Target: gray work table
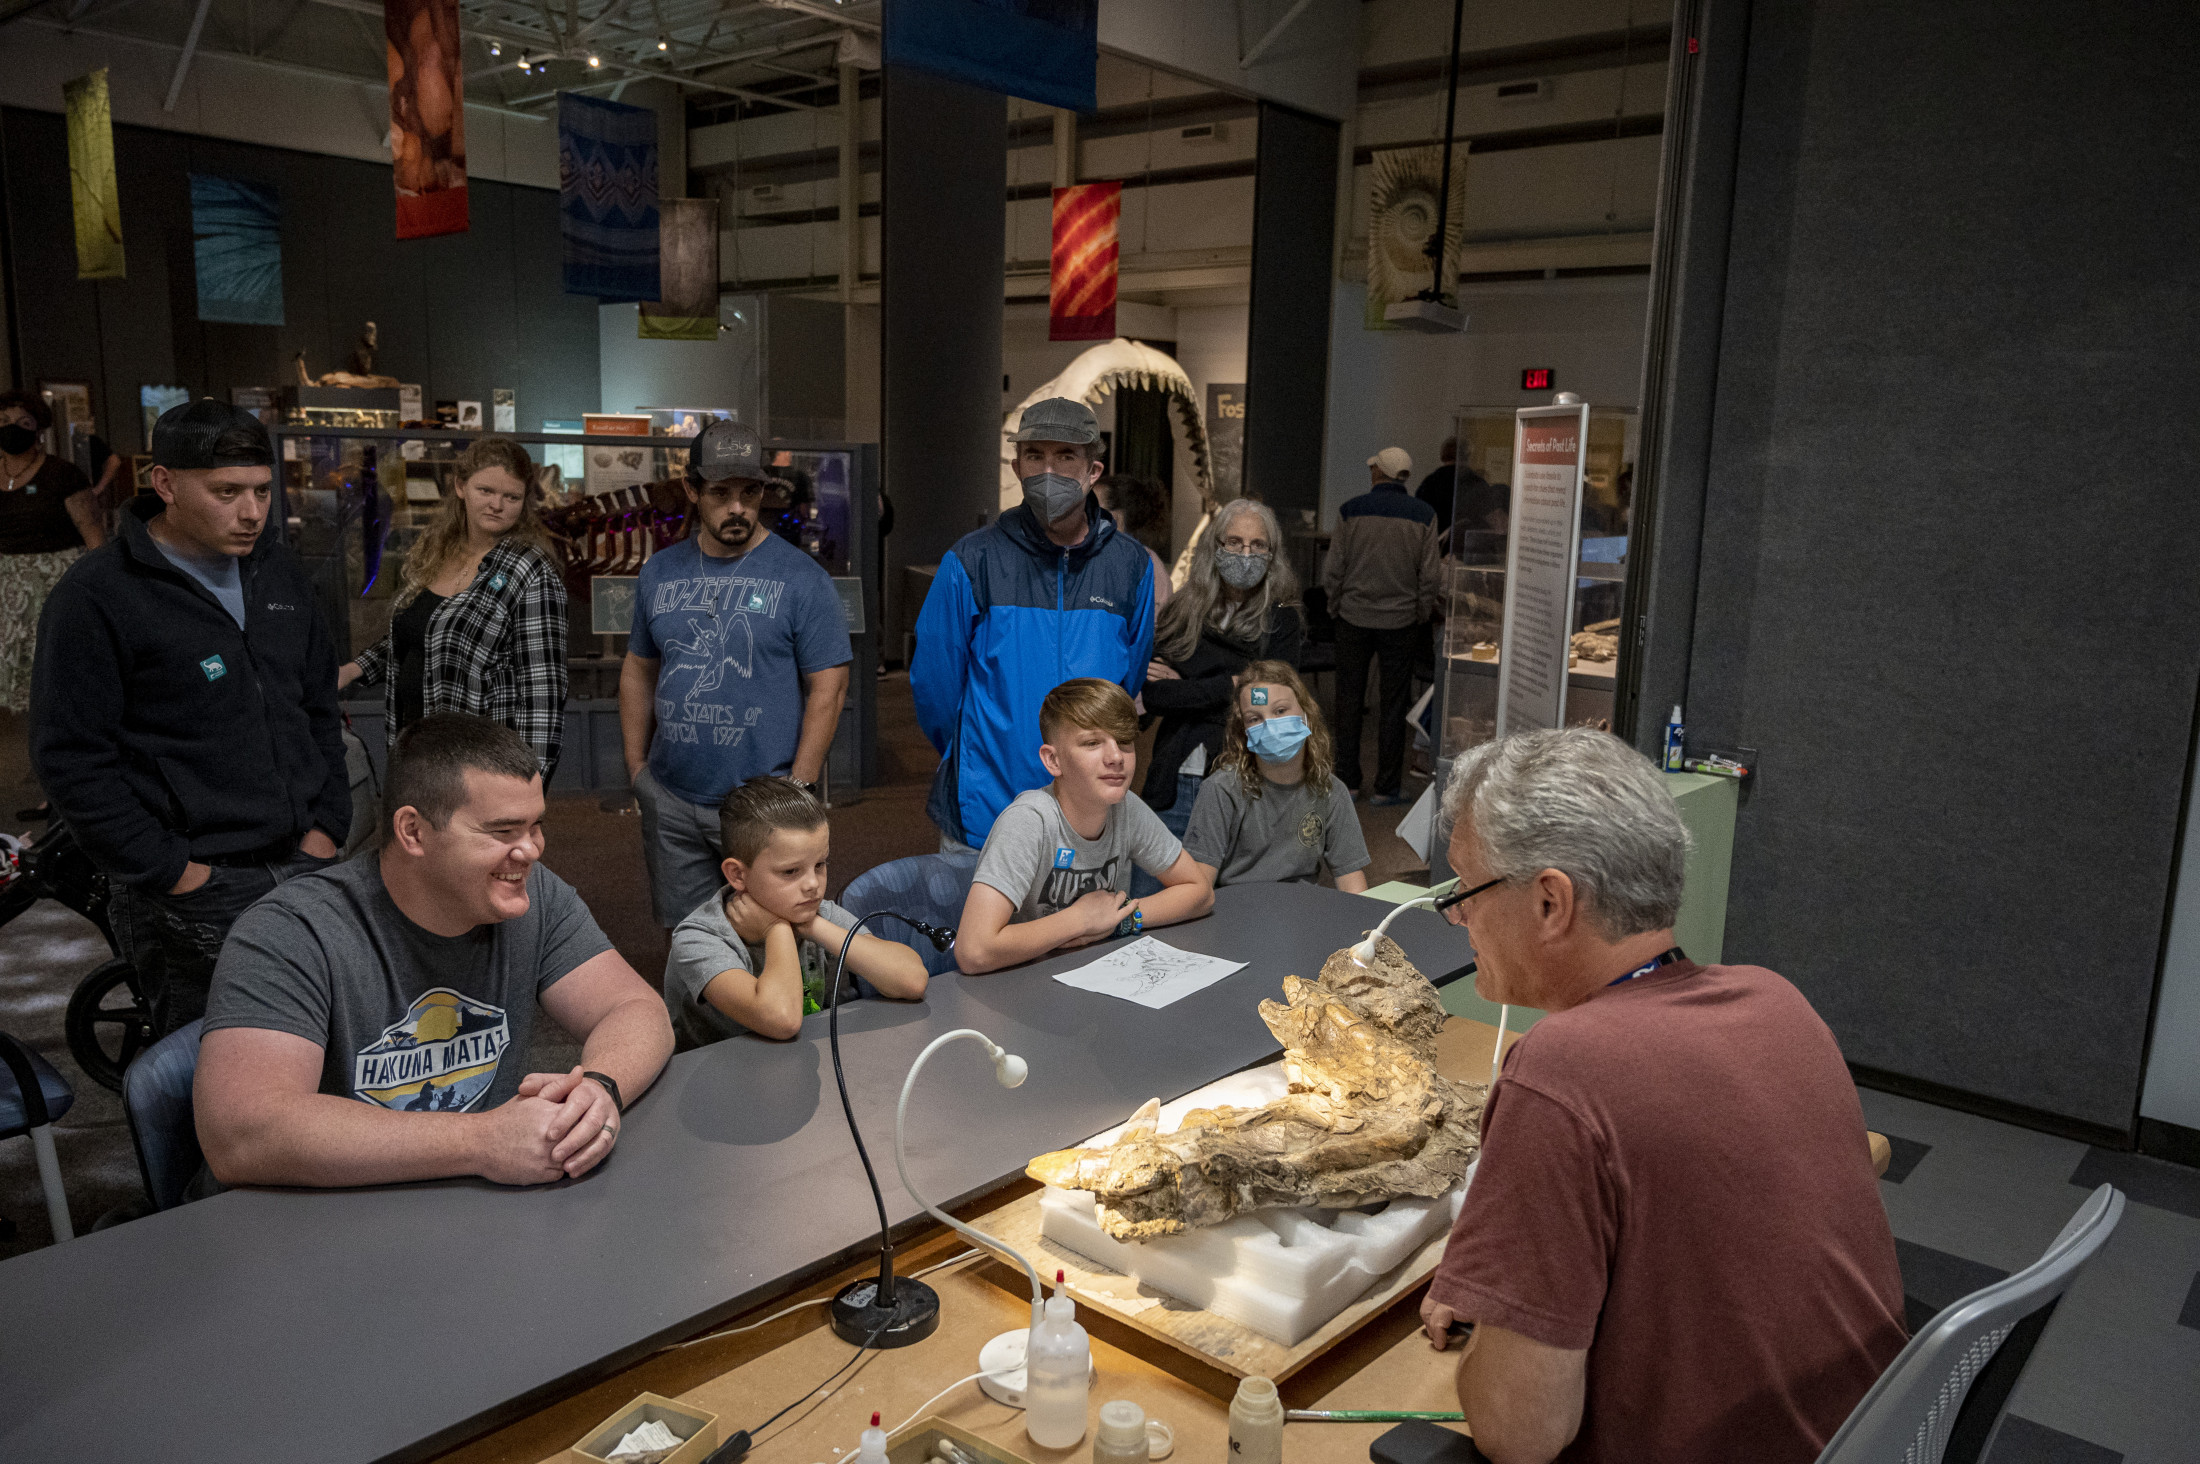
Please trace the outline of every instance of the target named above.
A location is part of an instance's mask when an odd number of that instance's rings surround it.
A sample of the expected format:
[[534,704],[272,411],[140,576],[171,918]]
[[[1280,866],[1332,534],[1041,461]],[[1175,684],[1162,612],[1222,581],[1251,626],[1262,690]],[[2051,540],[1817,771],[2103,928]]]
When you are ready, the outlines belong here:
[[[583,1179],[527,1190],[461,1180],[354,1191],[236,1191],[0,1263],[0,1459],[420,1460],[536,1409],[656,1349],[765,1302],[875,1249],[875,1212],[836,1100],[821,1014],[790,1044],[733,1039],[676,1057],[631,1111],[613,1158]],[[1307,885],[1242,885],[1221,890],[1210,917],[1155,932],[1170,944],[1249,963],[1234,975],[1159,1012],[1046,979],[1090,960],[1104,945],[986,977],[936,977],[922,1003],[857,1002],[841,1012],[841,1044],[852,1098],[897,1228],[920,1215],[892,1171],[893,1108],[911,1061],[933,1037],[974,1026],[1029,1061],[1029,1081],[1004,1091],[976,1043],[953,1044],[929,1063],[909,1112],[911,1170],[933,1200],[952,1205],[1012,1183],[1029,1159],[1119,1122],[1148,1097],[1174,1098],[1279,1051],[1255,1010],[1293,972],[1307,976],[1386,913],[1367,899]],[[1449,980],[1473,961],[1466,935],[1425,910],[1406,911],[1390,930],[1432,980]]]

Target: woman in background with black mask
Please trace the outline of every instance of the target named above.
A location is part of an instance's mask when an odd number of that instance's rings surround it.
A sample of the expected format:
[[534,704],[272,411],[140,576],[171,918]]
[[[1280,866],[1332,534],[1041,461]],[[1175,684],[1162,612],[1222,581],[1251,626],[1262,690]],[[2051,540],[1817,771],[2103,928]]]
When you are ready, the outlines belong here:
[[52,411],[40,395],[22,390],[0,391],[0,531],[0,707],[19,713],[28,709],[38,623],[48,592],[87,547],[98,547],[104,540],[99,509],[89,481],[75,465],[45,452],[41,436],[52,424]]
[[1195,748],[1203,748],[1210,765],[1222,748],[1236,677],[1252,660],[1275,659],[1297,666],[1304,649],[1304,627],[1295,572],[1280,555],[1283,534],[1272,510],[1258,501],[1240,498],[1221,507],[1195,547],[1187,578],[1159,616],[1144,695],[1145,708],[1162,716],[1142,796],[1180,838],[1189,818],[1198,779],[1180,773]]

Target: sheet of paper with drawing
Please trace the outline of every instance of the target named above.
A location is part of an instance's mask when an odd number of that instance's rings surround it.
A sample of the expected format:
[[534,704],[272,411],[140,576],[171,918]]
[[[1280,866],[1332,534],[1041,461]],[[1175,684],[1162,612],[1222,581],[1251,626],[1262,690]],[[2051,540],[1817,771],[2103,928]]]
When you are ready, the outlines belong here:
[[1087,965],[1053,976],[1056,981],[1072,987],[1133,1001],[1150,1009],[1162,1009],[1242,969],[1245,964],[1180,950],[1148,935],[1105,954]]

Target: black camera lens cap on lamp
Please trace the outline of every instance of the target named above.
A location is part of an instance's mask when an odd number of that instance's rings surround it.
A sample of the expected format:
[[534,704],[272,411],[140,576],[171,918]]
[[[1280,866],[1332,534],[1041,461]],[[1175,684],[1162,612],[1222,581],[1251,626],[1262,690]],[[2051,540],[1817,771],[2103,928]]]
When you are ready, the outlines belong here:
[[912,1345],[932,1335],[939,1325],[940,1301],[936,1289],[915,1280],[894,1276],[891,1232],[878,1181],[859,1130],[847,1089],[838,1044],[837,1013],[848,952],[864,925],[883,916],[900,920],[928,938],[939,952],[949,949],[956,932],[886,910],[862,916],[852,927],[836,961],[827,997],[829,1043],[839,1094],[848,1126],[871,1188],[879,1219],[880,1262],[877,1276],[852,1283],[835,1294],[829,1305],[830,1324],[837,1336],[855,1346],[891,1349]]

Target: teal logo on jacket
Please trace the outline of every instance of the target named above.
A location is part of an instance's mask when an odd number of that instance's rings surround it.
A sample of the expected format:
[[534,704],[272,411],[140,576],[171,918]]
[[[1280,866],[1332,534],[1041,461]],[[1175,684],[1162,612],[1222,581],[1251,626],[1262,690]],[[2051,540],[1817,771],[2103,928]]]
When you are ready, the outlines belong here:
[[228,672],[223,658],[217,654],[200,661],[199,666],[209,682],[219,679]]
[[505,573],[499,572],[491,578],[488,588],[492,591],[501,591],[509,581]]

